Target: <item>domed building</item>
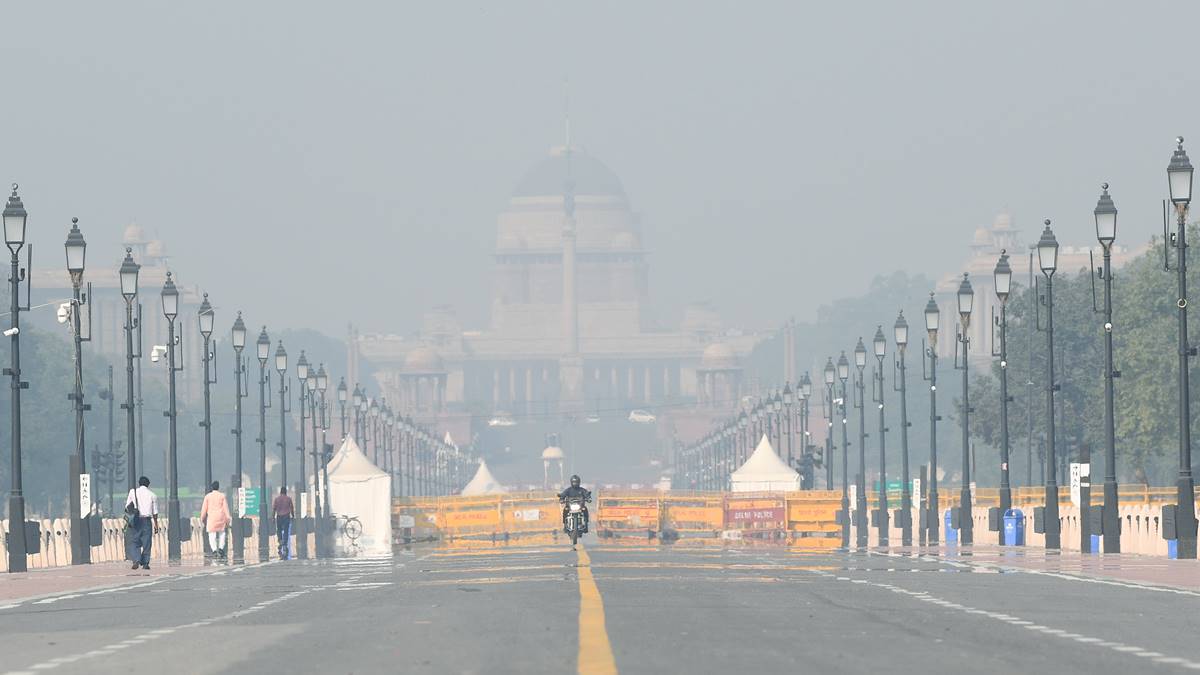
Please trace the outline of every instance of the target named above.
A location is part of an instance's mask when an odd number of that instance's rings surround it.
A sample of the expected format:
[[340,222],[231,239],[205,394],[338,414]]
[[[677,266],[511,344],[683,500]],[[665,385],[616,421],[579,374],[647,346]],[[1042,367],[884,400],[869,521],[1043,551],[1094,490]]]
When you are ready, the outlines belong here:
[[[425,319],[420,335],[409,338],[387,335],[351,335],[358,354],[372,362],[386,399],[400,401],[403,413],[428,419],[429,415],[482,417],[621,409],[703,401],[707,405],[736,401],[741,381],[738,363],[753,347],[758,338],[722,330],[718,315],[701,304],[681,313],[683,320],[673,329],[663,330],[648,314],[649,269],[641,224],[616,173],[584,149],[570,144],[555,147],[523,174],[496,222],[494,259],[490,287],[490,322],[485,330],[464,330],[449,307],[435,307]],[[720,363],[704,355],[719,343]]]

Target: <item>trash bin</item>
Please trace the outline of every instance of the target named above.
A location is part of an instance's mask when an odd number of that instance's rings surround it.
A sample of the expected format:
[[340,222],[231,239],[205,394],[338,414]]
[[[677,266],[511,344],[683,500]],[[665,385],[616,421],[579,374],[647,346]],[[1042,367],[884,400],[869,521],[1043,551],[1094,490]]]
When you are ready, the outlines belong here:
[[944,513],[944,543],[948,545],[956,545],[958,541],[958,529],[953,527],[952,509],[947,509]]
[[1022,511],[1018,509],[1007,509],[1003,515],[1003,522],[1004,542],[1006,546],[1021,546],[1025,545],[1025,529],[1024,516]]

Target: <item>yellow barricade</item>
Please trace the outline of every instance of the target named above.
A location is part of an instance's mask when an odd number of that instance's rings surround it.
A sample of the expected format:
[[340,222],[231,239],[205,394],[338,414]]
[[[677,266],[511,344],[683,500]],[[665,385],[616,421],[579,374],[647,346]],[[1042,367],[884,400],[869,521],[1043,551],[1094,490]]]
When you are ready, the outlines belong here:
[[596,510],[592,517],[597,534],[602,537],[634,535],[654,538],[660,530],[660,516],[661,506],[658,492],[641,493],[631,492],[600,493],[596,499]]
[[719,537],[724,527],[723,494],[706,494],[700,493],[689,496],[677,496],[666,492],[662,498],[662,512],[661,521],[663,531],[682,536],[702,536]]
[[529,493],[522,495],[504,495],[501,504],[502,532],[506,535],[525,536],[557,534],[562,527],[562,511],[557,495],[551,492]]
[[841,507],[841,491],[817,491],[816,490],[788,493],[786,497],[788,538],[793,545],[806,549],[830,549],[839,547],[841,527],[837,519],[837,513]]

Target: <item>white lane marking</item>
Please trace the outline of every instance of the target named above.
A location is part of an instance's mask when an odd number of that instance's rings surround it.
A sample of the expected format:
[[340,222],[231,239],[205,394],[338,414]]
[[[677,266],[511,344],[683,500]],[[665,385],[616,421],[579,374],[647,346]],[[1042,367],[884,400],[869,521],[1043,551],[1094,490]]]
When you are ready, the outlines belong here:
[[[1200,670],[1200,661],[1194,661],[1180,657],[1168,657],[1162,653],[1148,650],[1141,647],[1109,642],[1083,635],[1018,619],[1006,614],[1004,619],[993,616],[992,612],[983,615],[1014,625],[1022,625],[1028,630],[1040,632],[1049,636],[1073,640],[1083,644],[1109,649],[1118,652],[1156,660],[1156,662],[1167,663]],[[915,592],[900,588],[893,585],[858,579],[845,579],[850,582],[877,588],[902,595],[914,596]],[[939,599],[926,593],[918,598],[932,602],[948,609],[970,614],[975,608]],[[844,579],[831,573],[817,570],[810,570],[809,573],[840,581]],[[1169,661],[1157,661],[1161,658],[1172,659]],[[1163,590],[1153,588],[1149,590]]]
[[[156,629],[123,641],[86,652],[62,657],[56,657],[28,667],[32,670],[50,670],[62,664],[83,658],[110,655],[134,645],[178,630],[202,626],[233,619],[261,610],[271,604],[295,598],[311,592],[333,588],[331,585],[311,587],[291,592],[277,598],[263,602],[245,609],[232,612],[221,616],[167,628]],[[9,671],[4,675],[16,675],[24,671]]]

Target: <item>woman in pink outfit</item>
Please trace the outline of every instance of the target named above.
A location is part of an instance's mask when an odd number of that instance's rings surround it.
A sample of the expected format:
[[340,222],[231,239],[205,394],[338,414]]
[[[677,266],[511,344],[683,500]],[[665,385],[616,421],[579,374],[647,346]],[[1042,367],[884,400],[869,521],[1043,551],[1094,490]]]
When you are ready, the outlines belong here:
[[226,531],[232,520],[226,497],[219,489],[219,482],[213,481],[211,491],[204,497],[200,517],[205,522],[211,550],[216,558],[226,559]]

